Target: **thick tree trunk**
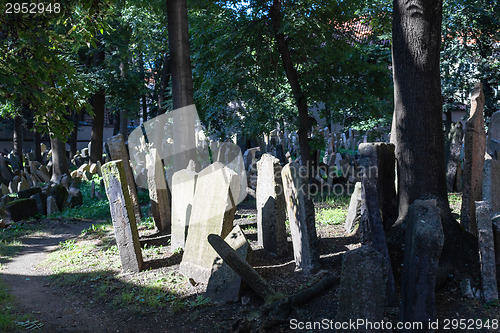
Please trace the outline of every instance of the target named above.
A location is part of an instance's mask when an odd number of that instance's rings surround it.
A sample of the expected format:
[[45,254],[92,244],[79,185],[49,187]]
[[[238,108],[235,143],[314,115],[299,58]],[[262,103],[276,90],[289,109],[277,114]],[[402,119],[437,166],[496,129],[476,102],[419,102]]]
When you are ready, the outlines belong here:
[[409,205],[417,199],[435,198],[441,201],[442,207],[447,206],[447,198],[444,147],[444,136],[442,126],[442,102],[439,65],[440,56],[442,1],[394,0],[393,38],[393,66],[394,88],[394,130],[398,168],[399,220],[405,219]]
[[[104,89],[100,89],[92,98],[92,104],[94,112],[94,117],[92,125],[91,138],[91,143],[90,160],[93,164],[99,161],[102,162],[103,146],[103,128],[104,124],[105,102],[105,94]],[[101,66],[104,62],[105,57],[105,53],[103,49],[95,52],[93,56],[93,62],[94,66]]]
[[[145,92],[141,94],[142,119],[144,123],[145,122],[146,122],[148,118],[148,112],[146,98],[146,94]],[[141,81],[143,85],[146,85],[146,81],[143,56],[144,55],[140,54],[138,59],[140,71],[140,75]]]
[[13,143],[13,148],[14,154],[18,156],[22,159],[23,143],[23,120],[22,116],[15,116],[14,118],[14,122]]
[[66,153],[65,142],[62,141],[55,136],[51,136],[50,140],[52,153],[52,176],[51,181],[56,182],[61,175],[65,174],[69,174],[69,170]]
[[166,112],[165,103],[166,99],[165,97],[166,89],[168,86],[170,79],[171,74],[170,63],[170,58],[168,53],[166,53],[164,59],[162,67],[160,82],[160,85],[158,91],[158,108],[157,115],[160,115],[165,113]]
[[288,42],[281,30],[282,29],[281,16],[281,0],[273,0],[273,4],[270,10],[270,15],[274,34],[287,78],[293,93],[294,98],[298,109],[299,117],[299,128],[298,132],[300,152],[302,163],[308,170],[312,170],[312,163],[313,159],[310,153],[310,149],[308,141],[308,137],[309,123],[307,99],[302,90],[300,83],[298,74],[291,58]]
[[[170,60],[172,83],[172,102],[174,110],[194,104],[193,95],[193,83],[190,56],[188,27],[187,4],[187,0],[167,0],[167,8]],[[174,171],[186,168],[190,160],[196,161],[195,138],[195,123],[190,113],[185,112],[174,120],[177,124],[174,127]]]

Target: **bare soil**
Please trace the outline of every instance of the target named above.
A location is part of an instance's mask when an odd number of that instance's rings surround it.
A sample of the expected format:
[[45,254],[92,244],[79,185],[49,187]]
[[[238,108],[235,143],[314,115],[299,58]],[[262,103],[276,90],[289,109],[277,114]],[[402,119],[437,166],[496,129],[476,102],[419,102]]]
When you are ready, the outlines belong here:
[[[306,322],[326,320],[334,320],[336,312],[339,284],[335,285],[313,301],[294,310],[287,320],[271,321],[260,315],[264,303],[251,290],[245,288],[240,302],[232,304],[211,304],[174,313],[162,308],[148,313],[139,314],[126,308],[117,308],[103,302],[96,302],[86,284],[62,287],[51,280],[47,271],[37,266],[64,240],[78,237],[82,231],[96,221],[75,220],[70,222],[43,220],[38,222],[45,226],[45,232],[40,236],[23,238],[23,250],[12,259],[0,273],[1,278],[5,281],[16,300],[15,308],[18,314],[33,314],[44,326],[37,332],[241,332],[249,332],[256,327],[261,327],[261,332],[315,332],[319,330],[293,330],[290,325],[290,319]],[[246,207],[237,211],[235,223],[246,226],[245,232],[254,250],[253,265],[260,274],[280,293],[291,294],[313,283],[326,271],[340,276],[343,252],[359,246],[358,239],[354,236],[345,236],[342,225],[318,225],[321,249],[321,272],[312,277],[306,277],[295,271],[292,250],[286,258],[277,258],[258,248],[256,242],[256,229],[247,226],[255,226],[255,218],[247,217],[256,214],[254,209]],[[499,306],[485,306],[479,300],[462,298],[458,282],[451,275],[448,280],[437,292],[437,312],[439,320],[450,319],[500,319]],[[180,257],[173,254],[171,257],[147,262],[147,269],[161,273],[167,268],[177,270]],[[398,308],[386,309],[386,320],[397,321]],[[154,241],[142,230],[143,241]],[[497,331],[484,329],[475,331]],[[322,332],[331,332],[334,330],[322,330]],[[452,331],[466,331],[457,329]]]

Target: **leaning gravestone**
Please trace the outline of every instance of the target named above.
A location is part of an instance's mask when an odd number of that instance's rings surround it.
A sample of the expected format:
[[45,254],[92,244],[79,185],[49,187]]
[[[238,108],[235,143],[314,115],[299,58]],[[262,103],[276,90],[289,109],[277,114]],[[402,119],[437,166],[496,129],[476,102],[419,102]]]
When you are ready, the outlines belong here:
[[[343,322],[356,321],[360,319],[372,322],[381,322],[384,318],[387,277],[387,264],[382,254],[367,244],[360,247],[360,248],[346,252],[343,257],[338,309],[335,322]],[[375,332],[375,330],[363,330],[363,332]]]
[[283,186],[281,178],[281,169],[280,160],[269,154],[263,154],[257,165],[258,172],[257,173],[256,204],[257,208],[257,231],[258,245],[270,252],[281,256],[287,254],[287,239],[285,223],[286,217],[286,206],[283,191]]
[[172,177],[172,223],[171,246],[172,249],[180,248],[184,249],[191,214],[193,207],[193,202],[196,185],[197,173],[191,169],[183,169],[174,173]]
[[163,163],[155,148],[152,148],[146,156],[147,179],[150,199],[151,203],[151,209],[156,228],[160,231],[170,233],[171,229],[171,216],[170,201]]
[[235,201],[239,192],[239,186],[238,182],[239,178],[236,173],[219,162],[215,162],[201,171],[198,175],[189,225],[188,233],[185,245],[184,252],[180,268],[181,273],[197,282],[206,284],[209,280],[212,270],[212,266],[218,255],[208,242],[207,238],[209,234],[215,234],[225,238],[231,231],[236,208]]
[[350,203],[348,209],[347,216],[344,225],[345,232],[349,234],[353,231],[353,227],[359,222],[361,217],[362,199],[362,193],[361,182],[356,182],[354,191],[351,196]]
[[[211,275],[207,287],[206,295],[211,301],[218,302],[237,302],[239,299],[241,283],[241,277],[219,257],[217,257],[213,265]],[[227,244],[232,247],[242,259],[246,261],[250,253],[251,248],[245,237],[239,225],[236,225],[233,229],[224,239]]]
[[308,274],[319,266],[319,248],[315,225],[315,213],[313,204],[309,195],[308,181],[306,168],[294,162],[292,162],[284,166],[281,173],[286,204],[292,240],[296,270],[301,271]]
[[498,289],[496,275],[495,248],[492,224],[492,216],[491,208],[488,202],[481,201],[475,203],[476,207],[476,212],[478,231],[479,255],[480,259],[482,290],[484,300],[488,302],[498,298]]
[[129,188],[127,183],[127,179],[123,162],[119,160],[109,162],[102,166],[103,177],[107,196],[109,201],[112,220],[118,249],[123,270],[135,272],[139,272],[143,264],[142,252],[141,251],[133,206],[129,193]]
[[467,121],[465,131],[464,150],[463,189],[461,212],[461,223],[465,229],[474,235],[477,235],[477,226],[475,214],[475,201],[480,201],[482,197],[483,168],[486,145],[486,137],[483,111],[485,99],[483,92],[481,83],[476,83],[474,87],[474,91],[471,98],[471,106],[470,117]]
[[402,279],[402,298],[400,312],[400,317],[403,322],[422,322],[426,323],[435,319],[435,290],[439,260],[444,242],[444,235],[441,223],[440,215],[435,200],[416,200],[409,208],[406,232]]
[[133,207],[136,222],[141,220],[141,216],[138,197],[133,174],[132,171],[129,160],[129,156],[125,144],[123,136],[121,134],[117,134],[117,135],[110,137],[107,141],[112,160],[122,160],[127,180],[129,196],[130,196]]

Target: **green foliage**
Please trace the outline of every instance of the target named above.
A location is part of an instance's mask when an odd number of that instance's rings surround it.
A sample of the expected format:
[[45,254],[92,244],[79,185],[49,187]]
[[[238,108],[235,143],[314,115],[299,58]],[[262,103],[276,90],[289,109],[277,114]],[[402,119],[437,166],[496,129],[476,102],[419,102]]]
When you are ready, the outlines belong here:
[[15,327],[15,320],[14,316],[12,312],[13,297],[7,293],[7,286],[0,279],[0,307],[2,310],[0,313],[0,331],[7,331]]
[[332,225],[336,225],[343,224],[347,215],[347,211],[344,206],[339,208],[324,209],[320,209],[316,214],[316,222],[322,224]]

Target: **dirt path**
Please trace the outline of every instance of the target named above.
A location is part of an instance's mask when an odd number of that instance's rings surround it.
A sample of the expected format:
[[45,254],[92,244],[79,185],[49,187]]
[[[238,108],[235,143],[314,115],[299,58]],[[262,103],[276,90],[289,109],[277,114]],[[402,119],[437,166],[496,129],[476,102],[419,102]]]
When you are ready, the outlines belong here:
[[60,242],[78,236],[84,228],[89,226],[91,222],[77,222],[69,224],[57,223],[51,225],[42,236],[35,236],[23,238],[23,249],[11,261],[6,264],[6,268],[0,271],[0,276],[8,286],[11,294],[16,298],[16,311],[21,314],[32,314],[45,326],[36,332],[124,332],[128,331],[124,323],[113,322],[99,305],[90,304],[72,295],[68,295],[62,290],[56,286],[52,285],[45,272],[37,267],[51,251],[55,250]]

